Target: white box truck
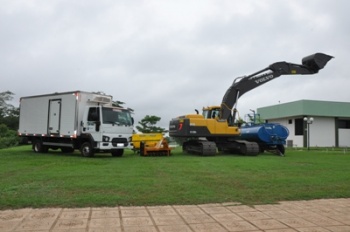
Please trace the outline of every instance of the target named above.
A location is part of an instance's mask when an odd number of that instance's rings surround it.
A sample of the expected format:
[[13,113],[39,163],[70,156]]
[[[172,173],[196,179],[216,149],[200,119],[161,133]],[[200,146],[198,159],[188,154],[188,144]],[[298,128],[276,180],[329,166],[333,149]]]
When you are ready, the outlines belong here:
[[109,152],[114,156],[122,156],[125,148],[129,147],[133,130],[133,119],[131,116],[131,110],[120,107],[114,107],[112,104],[113,96],[81,91],[74,91],[72,92],[67,92],[25,97],[20,98],[20,114],[18,135],[30,141],[34,151],[40,153],[46,152],[50,149],[61,149],[61,151],[67,153],[79,149],[82,155],[86,157],[94,156],[95,152]]

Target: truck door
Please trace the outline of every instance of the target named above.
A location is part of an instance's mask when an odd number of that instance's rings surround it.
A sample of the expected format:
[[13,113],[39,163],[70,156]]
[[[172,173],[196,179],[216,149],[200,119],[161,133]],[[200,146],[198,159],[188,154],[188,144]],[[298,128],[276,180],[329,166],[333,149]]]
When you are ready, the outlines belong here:
[[59,134],[60,130],[60,123],[61,99],[56,99],[58,100],[50,100],[49,103],[49,119],[48,130],[48,134]]
[[85,113],[83,125],[83,133],[86,133],[91,134],[94,139],[98,141],[100,136],[100,127],[101,123],[100,118],[100,108],[98,107],[89,107]]

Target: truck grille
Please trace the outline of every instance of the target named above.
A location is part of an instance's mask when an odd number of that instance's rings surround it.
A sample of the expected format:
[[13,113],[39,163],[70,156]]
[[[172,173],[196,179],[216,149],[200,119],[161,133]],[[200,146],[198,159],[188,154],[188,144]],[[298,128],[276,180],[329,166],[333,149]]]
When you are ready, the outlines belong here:
[[126,138],[114,138],[113,140],[112,138],[112,143],[113,147],[117,147],[118,144],[124,144],[124,146],[127,146],[128,144],[128,142]]

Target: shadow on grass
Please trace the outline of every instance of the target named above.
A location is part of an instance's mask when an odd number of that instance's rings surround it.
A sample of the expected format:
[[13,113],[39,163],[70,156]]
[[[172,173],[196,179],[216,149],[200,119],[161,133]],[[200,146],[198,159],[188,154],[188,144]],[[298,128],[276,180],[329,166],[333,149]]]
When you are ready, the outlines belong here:
[[36,153],[33,151],[28,151],[27,155],[35,155],[46,156],[50,156],[59,157],[57,156],[66,157],[78,158],[87,159],[104,159],[108,158],[117,159],[123,158],[123,156],[121,157],[112,156],[111,153],[107,152],[99,152],[95,153],[95,155],[91,157],[85,157],[80,154],[81,153],[77,151],[71,152],[73,153],[62,152],[58,149],[59,150],[49,150],[48,152],[42,153]]

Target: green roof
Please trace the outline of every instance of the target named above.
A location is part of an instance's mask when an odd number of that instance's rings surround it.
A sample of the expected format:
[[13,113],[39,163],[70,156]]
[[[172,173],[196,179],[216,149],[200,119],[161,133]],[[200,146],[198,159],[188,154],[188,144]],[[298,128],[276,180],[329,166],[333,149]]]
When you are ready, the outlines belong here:
[[350,117],[350,102],[335,102],[327,101],[305,100],[300,100],[294,102],[286,103],[270,106],[258,108],[257,112],[262,118],[267,119],[283,118],[287,117],[304,116],[312,116],[335,117],[346,117],[346,118]]

